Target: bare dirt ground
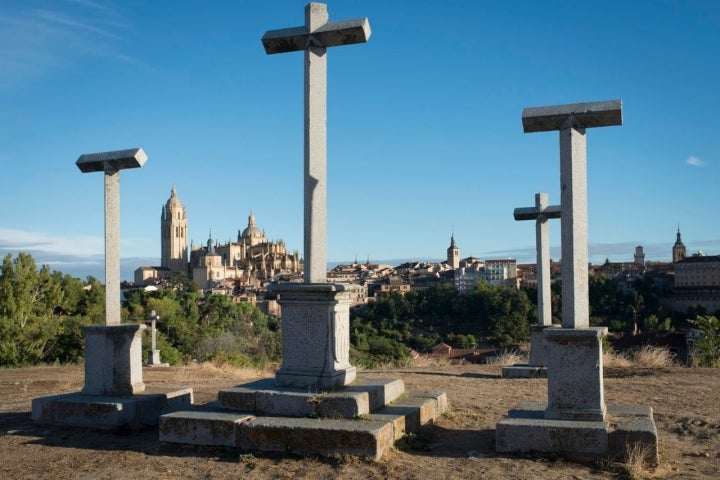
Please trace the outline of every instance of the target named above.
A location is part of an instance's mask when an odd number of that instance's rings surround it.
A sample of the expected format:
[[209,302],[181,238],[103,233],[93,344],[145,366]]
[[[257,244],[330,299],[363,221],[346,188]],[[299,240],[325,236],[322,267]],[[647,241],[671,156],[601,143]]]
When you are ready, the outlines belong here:
[[[19,369],[0,369],[0,479],[153,479],[320,478],[487,479],[593,479],[630,478],[624,466],[602,461],[591,465],[580,465],[557,458],[497,455],[494,450],[495,423],[522,401],[545,401],[547,397],[546,379],[506,380],[500,378],[500,367],[485,365],[433,365],[361,372],[363,376],[404,379],[407,389],[447,392],[451,411],[441,417],[427,432],[412,438],[377,461],[345,457],[292,457],[258,453],[245,455],[224,449],[164,445],[159,442],[157,427],[131,433],[111,433],[72,428],[52,428],[36,426],[30,420],[31,398],[80,390],[83,384],[83,366],[40,367]],[[650,478],[715,479],[720,477],[720,370],[674,367],[650,370],[605,368],[606,403],[652,406],[659,434],[660,467],[646,471],[642,475]],[[196,404],[214,400],[219,389],[273,374],[203,365],[146,369],[143,377],[147,385],[190,386],[194,388]]]

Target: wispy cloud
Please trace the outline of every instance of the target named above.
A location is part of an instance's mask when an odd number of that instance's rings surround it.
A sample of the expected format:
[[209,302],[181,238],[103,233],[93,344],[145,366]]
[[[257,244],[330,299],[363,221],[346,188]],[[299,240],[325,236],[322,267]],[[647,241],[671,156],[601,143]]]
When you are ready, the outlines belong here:
[[60,69],[72,67],[84,57],[99,57],[119,61],[133,61],[122,49],[123,35],[128,32],[130,25],[109,3],[78,0],[62,2],[41,0],[27,4],[19,2],[4,10],[0,16],[0,45],[4,46],[0,51],[0,89],[16,88],[24,84],[26,80],[38,77]]
[[686,164],[695,167],[704,167],[706,164],[703,160],[695,156],[689,156],[685,161]]

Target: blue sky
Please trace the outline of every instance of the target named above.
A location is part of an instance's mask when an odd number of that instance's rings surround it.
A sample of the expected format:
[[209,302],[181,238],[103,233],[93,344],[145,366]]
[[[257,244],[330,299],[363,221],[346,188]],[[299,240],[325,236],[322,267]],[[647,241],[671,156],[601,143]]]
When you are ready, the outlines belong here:
[[[720,139],[717,129],[720,106],[720,3],[715,1],[607,1],[603,2],[330,0],[328,6],[331,21],[368,16],[373,33],[368,43],[328,50],[328,261],[442,259],[453,232],[463,257],[535,259],[533,223],[513,221],[513,208],[533,205],[535,192],[548,192],[551,204],[559,202],[559,153],[557,132],[523,134],[521,121],[522,108],[622,98],[624,125],[588,130],[588,185],[590,259],[631,261],[635,245],[644,245],[648,259],[669,261],[678,223],[689,252],[720,253],[719,195]],[[237,236],[251,210],[270,239],[284,239],[289,249],[302,251],[303,54],[265,55],[260,40],[266,30],[303,25],[305,0],[266,1],[2,0],[0,12],[0,254],[30,251],[38,263],[84,278],[89,273],[103,279],[103,175],[80,173],[74,163],[81,154],[142,146],[149,158],[144,168],[121,173],[121,253],[125,280],[137,266],[160,263],[160,211],[174,185],[188,210],[190,237],[196,244],[205,243],[210,231],[221,243]],[[559,259],[559,222],[552,222],[553,259]]]

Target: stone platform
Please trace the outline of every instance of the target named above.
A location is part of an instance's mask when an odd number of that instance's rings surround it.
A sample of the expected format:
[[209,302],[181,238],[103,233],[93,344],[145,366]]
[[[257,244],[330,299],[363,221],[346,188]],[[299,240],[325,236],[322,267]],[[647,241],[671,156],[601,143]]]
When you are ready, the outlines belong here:
[[193,388],[166,389],[149,387],[143,393],[123,396],[93,395],[76,392],[32,399],[32,420],[41,425],[85,427],[106,430],[137,429],[147,426],[157,425],[161,415],[191,407],[193,399]]
[[522,453],[558,454],[573,460],[586,461],[608,458],[619,461],[624,460],[630,447],[635,445],[643,449],[647,464],[658,465],[657,431],[651,407],[616,405],[608,404],[604,421],[559,420],[545,418],[546,403],[529,402],[521,404],[517,409],[511,410],[506,418],[496,424],[496,451],[502,453]]
[[259,451],[312,455],[344,454],[378,459],[399,439],[408,433],[418,433],[424,426],[431,425],[437,417],[447,409],[448,403],[444,392],[406,392],[402,380],[390,379],[364,379],[360,378],[350,385],[323,392],[318,392],[277,386],[274,379],[266,379],[219,391],[217,401],[161,416],[159,434],[161,442],[232,447],[245,452]]

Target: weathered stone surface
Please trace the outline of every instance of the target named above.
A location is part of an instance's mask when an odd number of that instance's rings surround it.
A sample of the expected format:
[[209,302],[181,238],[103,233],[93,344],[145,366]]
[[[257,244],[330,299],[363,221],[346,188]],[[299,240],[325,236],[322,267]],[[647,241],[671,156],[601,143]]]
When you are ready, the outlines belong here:
[[368,414],[370,411],[368,392],[363,392],[343,391],[341,392],[334,392],[323,394],[318,397],[317,409],[316,412],[319,417],[326,418],[353,418]]
[[282,310],[282,345],[283,359],[281,368],[276,372],[276,381],[279,386],[324,391],[350,384],[356,379],[356,368],[349,363],[349,346],[350,342],[349,317],[350,291],[353,287],[348,285],[330,284],[295,284],[287,283],[273,286],[271,290],[279,295],[278,301]]
[[556,130],[564,128],[568,117],[574,117],[583,128],[622,125],[622,101],[618,99],[605,101],[570,104],[540,107],[524,108],[522,115],[523,128],[525,133]]
[[146,326],[142,324],[125,324],[123,325],[92,325],[84,327],[85,339],[85,383],[82,393],[90,395],[103,395],[118,396],[138,394],[146,390],[142,378],[142,333]]
[[110,430],[128,428],[132,429],[157,424],[160,416],[167,413],[190,408],[192,404],[192,388],[162,391],[156,390],[142,394],[122,397],[105,396],[74,393],[33,399],[31,417],[36,423],[48,425],[65,425]]
[[345,420],[325,419],[258,417],[242,424],[239,429],[238,446],[245,451],[261,451],[280,452],[304,455],[332,455],[340,453],[379,460],[384,452],[393,446],[394,438],[392,423],[364,420]]
[[400,379],[379,379],[359,378],[356,382],[345,387],[344,391],[350,391],[367,392],[369,396],[369,406],[371,412],[394,401],[405,393],[405,389],[404,382]]
[[163,442],[196,445],[236,447],[238,433],[237,429],[240,424],[255,417],[251,415],[231,412],[213,411],[184,411],[162,415],[159,420],[159,440]]
[[509,412],[507,417],[499,422],[496,427],[496,448],[499,453],[527,453],[532,452],[562,455],[572,459],[587,460],[606,458],[623,461],[628,451],[628,446],[636,446],[645,452],[646,460],[651,464],[657,464],[657,432],[653,418],[651,408],[608,404],[605,422],[553,420],[544,418],[547,404],[538,402],[527,402]]
[[76,162],[77,167],[84,173],[110,170],[115,171],[130,168],[141,168],[147,160],[147,156],[142,148],[132,148],[123,150],[86,154],[81,155]]
[[401,415],[405,417],[405,431],[408,433],[419,433],[424,426],[432,425],[437,417],[437,401],[431,398],[420,398],[407,396],[400,399],[374,413],[386,415]]
[[548,386],[548,407],[545,415],[546,419],[603,421],[605,413],[603,382],[602,353],[601,338],[607,334],[607,327],[581,329],[551,328],[543,330],[547,346]]
[[428,399],[434,402],[435,413],[433,419],[437,418],[447,410],[449,406],[448,398],[445,392],[438,391],[434,392],[429,392],[411,391],[407,394],[412,398]]

